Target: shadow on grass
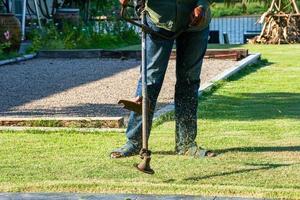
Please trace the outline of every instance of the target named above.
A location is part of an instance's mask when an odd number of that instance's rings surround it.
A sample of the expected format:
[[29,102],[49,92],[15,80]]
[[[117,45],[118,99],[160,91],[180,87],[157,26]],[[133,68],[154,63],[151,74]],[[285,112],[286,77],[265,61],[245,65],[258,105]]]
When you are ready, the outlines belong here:
[[[253,147],[249,146],[251,147],[234,147],[232,148],[215,150],[214,152],[218,154],[223,154],[231,152],[300,152],[300,146],[271,146],[267,147],[263,146],[257,147]],[[155,151],[151,153],[153,154],[162,155],[175,155],[177,154],[173,151]]]
[[292,165],[296,165],[294,164],[275,164],[270,163],[266,164],[246,164],[246,166],[250,166],[252,168],[238,170],[225,172],[217,173],[209,175],[201,176],[189,177],[184,179],[184,181],[197,181],[201,180],[206,179],[223,176],[233,175],[245,173],[250,172],[265,170],[278,169],[276,168],[287,167]]
[[155,151],[153,152],[152,153],[152,154],[163,155],[178,155],[174,152],[176,151]]
[[202,102],[199,107],[199,113],[198,117],[202,119],[240,120],[252,120],[275,119],[282,119],[286,118],[299,119],[300,117],[300,109],[299,105],[300,99],[300,93],[281,93],[240,93],[233,97],[234,96],[213,95],[209,97],[204,97],[205,101]]
[[271,146],[267,147],[261,146],[263,147],[237,147],[225,149],[217,150],[216,153],[221,154],[227,153],[230,152],[300,152],[300,146]]

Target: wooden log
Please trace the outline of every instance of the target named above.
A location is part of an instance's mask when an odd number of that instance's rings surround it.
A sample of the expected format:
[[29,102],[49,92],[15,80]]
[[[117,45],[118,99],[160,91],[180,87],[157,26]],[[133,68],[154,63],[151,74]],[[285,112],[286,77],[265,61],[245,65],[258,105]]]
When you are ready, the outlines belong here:
[[206,54],[204,58],[209,59],[222,59],[227,60],[225,59],[237,61],[240,60],[241,57],[240,56],[236,51],[235,53],[223,54],[207,55]]
[[275,14],[271,16],[280,17],[289,17],[287,16],[296,17],[300,17],[300,14]]
[[[248,56],[249,54],[248,50],[246,49],[208,49],[206,52],[205,57],[203,58],[209,59],[207,58],[214,59],[228,59],[235,60],[240,60]],[[176,51],[173,51],[171,54],[170,59],[176,59]]]
[[273,10],[276,0],[273,0],[270,7],[268,11],[271,12]]

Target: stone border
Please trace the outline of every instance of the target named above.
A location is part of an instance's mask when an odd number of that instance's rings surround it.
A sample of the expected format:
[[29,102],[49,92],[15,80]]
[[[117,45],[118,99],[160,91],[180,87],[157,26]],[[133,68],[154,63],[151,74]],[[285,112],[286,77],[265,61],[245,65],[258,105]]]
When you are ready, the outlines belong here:
[[21,56],[18,57],[5,60],[1,60],[0,62],[0,66],[4,65],[9,64],[15,63],[28,60],[35,58],[38,55],[35,53],[31,54],[29,54]]
[[[255,64],[256,63],[260,60],[261,56],[261,54],[259,53],[253,53],[255,54],[251,54],[247,57],[237,63],[238,64],[228,69],[222,73],[223,74],[218,75],[214,78],[208,83],[200,87],[199,92],[199,97],[206,91],[210,91],[212,88],[218,81],[225,80],[231,76],[235,74],[247,66],[251,64]],[[175,110],[175,106],[174,102],[173,102],[154,113],[154,117],[153,121],[155,121],[159,119],[162,116],[166,114]]]
[[21,127],[15,126],[0,126],[0,131],[39,131],[52,132],[63,131],[67,131],[86,132],[91,132],[89,133],[98,132],[109,132],[124,133],[125,131],[125,129],[121,128],[77,128],[59,127],[31,127],[19,126]]
[[[102,58],[123,59],[132,59],[141,60],[141,51],[137,50],[115,50],[93,49],[72,49],[70,50],[45,50],[39,51],[38,56],[40,58]],[[241,49],[236,48],[232,49],[209,49],[207,50],[204,58],[224,59],[237,60],[241,60],[249,55],[247,49]],[[176,50],[173,50],[171,54],[170,59],[176,59]]]
[[39,117],[22,117],[16,118],[18,117],[0,117],[0,127],[53,127],[76,128],[123,128],[124,126],[124,118],[122,117]]

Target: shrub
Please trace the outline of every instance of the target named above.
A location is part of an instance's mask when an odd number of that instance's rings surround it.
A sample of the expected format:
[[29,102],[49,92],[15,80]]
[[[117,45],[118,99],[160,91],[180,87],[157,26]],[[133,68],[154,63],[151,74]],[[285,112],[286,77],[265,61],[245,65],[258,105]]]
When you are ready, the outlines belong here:
[[42,31],[37,29],[32,30],[29,35],[29,39],[32,40],[32,45],[29,50],[30,52],[37,51],[40,49],[76,49],[81,48],[85,49],[92,48],[104,48],[108,49],[112,48],[116,48],[139,43],[139,36],[132,26],[129,25],[124,22],[118,21],[114,21],[108,22],[90,23],[86,24],[82,23],[77,26],[71,25],[73,24],[64,23],[61,29],[57,26],[59,25],[52,22],[47,24]]

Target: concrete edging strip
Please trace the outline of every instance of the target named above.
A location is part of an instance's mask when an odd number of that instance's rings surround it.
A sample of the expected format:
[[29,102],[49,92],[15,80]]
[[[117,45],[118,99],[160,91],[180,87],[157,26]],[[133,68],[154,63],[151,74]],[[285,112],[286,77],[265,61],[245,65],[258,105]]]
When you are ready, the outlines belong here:
[[[203,93],[204,91],[208,91],[219,81],[224,80],[235,74],[247,66],[251,64],[253,64],[257,63],[261,56],[261,54],[259,53],[253,53],[255,54],[251,54],[247,57],[237,63],[238,64],[229,69],[224,71],[222,74],[218,75],[214,78],[208,83],[200,87],[199,92],[199,98]],[[154,117],[153,121],[156,121],[160,117],[165,114],[171,112],[175,110],[175,106],[174,102],[173,102],[154,113]]]
[[67,131],[86,132],[109,132],[124,133],[125,131],[125,129],[119,128],[77,128],[59,127],[28,127],[22,126],[18,127],[14,126],[0,126],[0,131],[43,131],[48,132],[63,131]]
[[44,127],[44,124],[49,125],[46,127],[51,127],[78,128],[123,128],[124,126],[124,118],[122,117],[39,117],[34,118],[32,117],[18,117],[20,118],[14,117],[0,117],[0,127]]
[[29,60],[34,58],[38,55],[35,53],[33,54],[29,54],[21,56],[14,58],[9,59],[0,61],[0,66],[8,64],[10,64],[23,61]]

